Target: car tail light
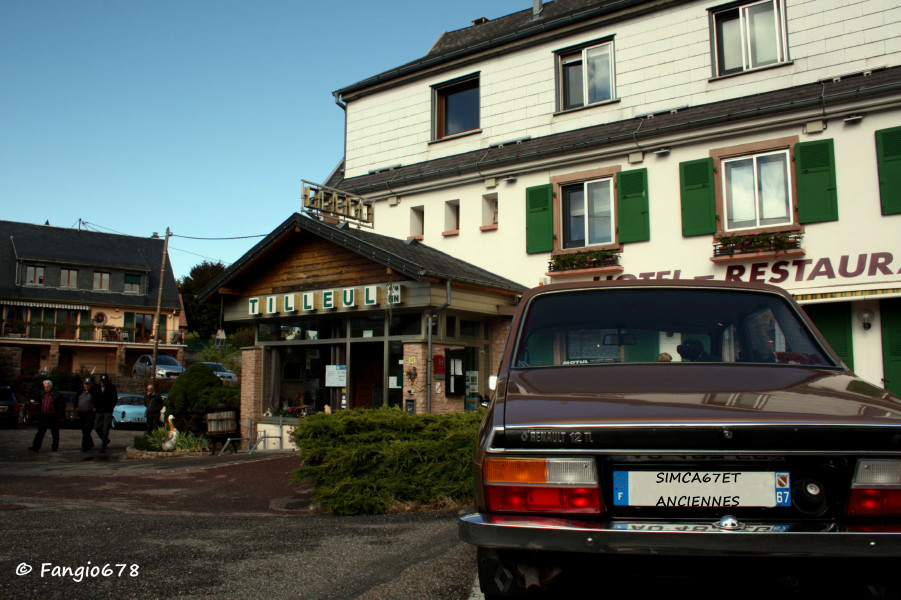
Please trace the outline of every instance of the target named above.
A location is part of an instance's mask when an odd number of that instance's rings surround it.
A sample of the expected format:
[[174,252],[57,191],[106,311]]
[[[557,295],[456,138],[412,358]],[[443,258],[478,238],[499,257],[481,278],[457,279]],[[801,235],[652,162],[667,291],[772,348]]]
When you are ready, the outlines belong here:
[[603,511],[596,467],[592,458],[529,458],[487,457],[483,466],[483,478],[488,509],[492,512],[531,512],[599,514]]
[[860,460],[858,464],[852,481],[851,492],[847,507],[847,514],[858,516],[894,516],[901,515],[901,461],[889,460]]

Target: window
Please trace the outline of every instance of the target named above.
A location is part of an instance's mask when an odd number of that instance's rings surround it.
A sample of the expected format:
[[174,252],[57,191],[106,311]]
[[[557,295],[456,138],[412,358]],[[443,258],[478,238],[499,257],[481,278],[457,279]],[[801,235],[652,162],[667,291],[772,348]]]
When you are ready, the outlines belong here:
[[710,150],[711,157],[680,163],[682,226],[683,236],[688,236],[767,229],[782,230],[799,229],[798,225],[839,220],[833,139],[825,139],[799,143],[795,136],[750,144]]
[[614,66],[613,41],[573,50],[569,49],[558,53],[558,106],[560,110],[569,110],[614,99]]
[[766,0],[762,1],[746,3],[724,9],[712,11],[711,18],[714,57],[715,75],[721,76],[784,62],[787,60],[785,28],[781,0]]
[[789,158],[787,151],[722,160],[723,193],[726,212],[726,231],[732,231],[742,229],[790,224],[792,220],[792,202],[789,181]]
[[435,139],[439,139],[465,132],[477,130],[479,126],[479,77],[475,76],[470,76],[433,87],[435,123]]
[[141,279],[140,275],[130,274],[126,274],[124,277],[124,292],[140,292]]
[[583,247],[589,245],[608,244],[614,242],[613,233],[614,213],[612,197],[612,179],[604,179],[562,186],[562,204],[561,208],[563,237],[563,248]]
[[526,189],[526,250],[529,254],[581,248],[587,246],[618,244],[650,240],[648,179],[647,168],[620,171],[618,166],[575,173],[553,178],[552,183]]
[[77,288],[77,275],[78,271],[73,269],[64,269],[66,268],[60,270],[60,286],[64,287]]
[[481,229],[484,230],[496,229],[498,224],[498,195],[495,193],[483,195],[482,206],[482,224]]
[[445,203],[445,222],[443,236],[454,235],[459,234],[459,213],[460,209],[459,204],[459,200],[452,200]]
[[44,267],[40,266],[26,266],[26,278],[25,283],[31,285],[44,285]]
[[411,207],[410,214],[410,233],[409,237],[412,238],[421,239],[424,234],[424,207],[419,206],[417,207]]
[[102,290],[107,291],[111,288],[109,288],[110,279],[109,281],[110,274],[107,272],[94,272],[93,285],[93,290]]

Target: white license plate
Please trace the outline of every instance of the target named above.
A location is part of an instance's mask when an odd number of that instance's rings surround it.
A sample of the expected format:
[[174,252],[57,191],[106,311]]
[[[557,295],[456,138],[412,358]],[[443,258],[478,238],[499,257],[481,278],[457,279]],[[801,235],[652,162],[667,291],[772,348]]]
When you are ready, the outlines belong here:
[[790,476],[788,472],[738,471],[614,471],[613,476],[613,497],[615,506],[635,506],[669,508],[720,508],[743,507],[774,507],[791,506]]

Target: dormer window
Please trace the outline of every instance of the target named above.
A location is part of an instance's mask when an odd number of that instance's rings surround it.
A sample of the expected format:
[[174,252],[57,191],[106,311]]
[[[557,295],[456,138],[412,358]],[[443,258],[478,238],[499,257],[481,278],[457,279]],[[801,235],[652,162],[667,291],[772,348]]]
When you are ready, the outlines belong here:
[[129,292],[136,293],[141,291],[141,276],[134,274],[124,274],[124,291]]
[[110,273],[106,272],[94,272],[93,287],[94,290],[109,291],[110,287]]
[[602,43],[593,42],[582,47],[571,48],[558,52],[558,110],[569,110],[609,101],[615,98],[613,41]]
[[25,285],[44,285],[45,270],[43,266],[34,266],[30,265],[26,267],[26,272]]

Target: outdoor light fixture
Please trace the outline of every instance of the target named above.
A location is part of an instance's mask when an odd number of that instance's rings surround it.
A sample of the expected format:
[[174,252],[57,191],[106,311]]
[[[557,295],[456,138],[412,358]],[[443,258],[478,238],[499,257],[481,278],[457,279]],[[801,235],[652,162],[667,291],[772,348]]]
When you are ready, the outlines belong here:
[[858,123],[863,120],[863,115],[859,114],[852,114],[843,119],[845,123],[854,124]]
[[862,325],[864,330],[868,330],[871,328],[874,315],[873,311],[869,309],[865,309],[857,312],[857,317],[859,321]]
[[653,151],[653,153],[659,156],[663,156],[668,155],[671,151],[669,147],[663,147]]

